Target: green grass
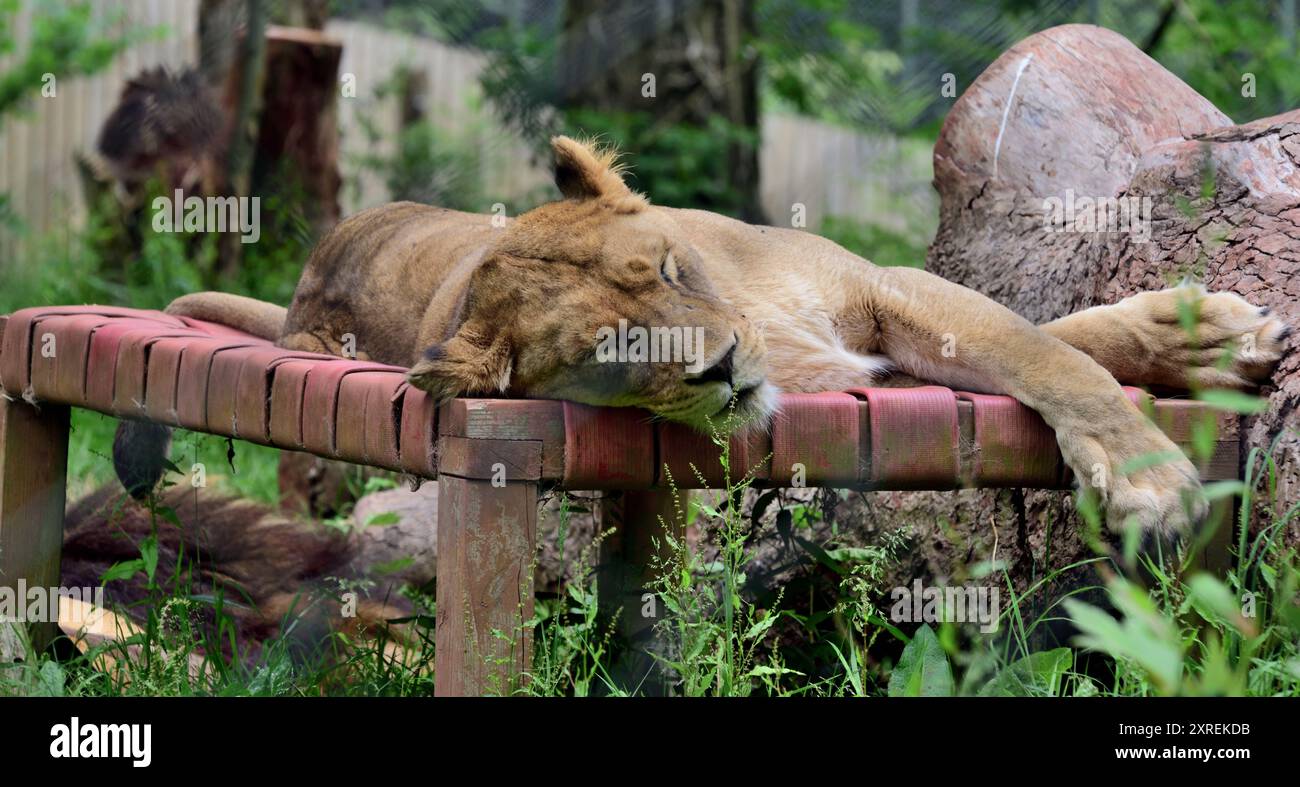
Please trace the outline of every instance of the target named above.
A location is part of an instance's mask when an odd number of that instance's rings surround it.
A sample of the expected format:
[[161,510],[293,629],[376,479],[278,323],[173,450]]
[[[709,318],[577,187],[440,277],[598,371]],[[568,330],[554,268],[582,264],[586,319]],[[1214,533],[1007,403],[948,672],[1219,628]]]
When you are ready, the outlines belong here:
[[[172,475],[172,480],[188,483],[196,463],[202,463],[207,486],[272,505],[278,502],[277,468],[280,453],[277,449],[222,437],[176,429],[174,434],[170,460],[187,475],[181,480]],[[74,499],[104,484],[116,482],[111,462],[112,442],[118,419],[97,412],[73,408],[69,440],[68,489],[69,498]],[[232,448],[235,455],[228,459],[228,452]]]

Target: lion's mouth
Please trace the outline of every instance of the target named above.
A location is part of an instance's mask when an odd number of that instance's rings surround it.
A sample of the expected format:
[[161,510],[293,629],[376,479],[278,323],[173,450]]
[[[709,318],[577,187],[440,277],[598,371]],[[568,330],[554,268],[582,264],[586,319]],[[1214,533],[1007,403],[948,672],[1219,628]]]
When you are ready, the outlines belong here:
[[[743,410],[748,411],[753,405],[756,400],[760,386],[756,384],[738,390],[733,393],[734,405],[737,411]],[[715,415],[721,415],[731,408],[731,401]]]
[[727,425],[730,430],[745,428],[756,423],[765,423],[775,407],[776,391],[767,382],[758,382],[733,391],[732,396],[718,411],[707,419],[713,422]]

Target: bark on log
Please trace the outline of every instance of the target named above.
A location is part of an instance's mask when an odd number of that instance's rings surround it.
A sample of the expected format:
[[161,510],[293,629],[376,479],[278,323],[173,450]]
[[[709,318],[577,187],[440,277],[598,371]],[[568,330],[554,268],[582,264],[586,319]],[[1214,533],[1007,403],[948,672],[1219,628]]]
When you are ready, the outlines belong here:
[[[1293,326],[1300,317],[1300,110],[1238,126],[1200,95],[1116,33],[1087,25],[1066,25],[1026,38],[995,61],[957,101],[945,122],[934,152],[935,185],[941,197],[941,223],[927,260],[928,270],[987,295],[1037,323],[1193,276],[1213,291],[1234,291],[1257,305],[1271,307]],[[1277,511],[1300,501],[1300,436],[1296,431],[1300,388],[1300,360],[1293,335],[1287,354],[1264,393],[1270,406],[1249,428],[1249,445],[1266,450],[1284,432],[1272,454],[1279,465]],[[1149,198],[1150,219],[1144,232],[1045,232],[1045,209],[1048,199]],[[1029,553],[1019,557],[1044,559],[1049,521],[1066,542],[1053,545],[1051,564],[1060,565],[1077,554],[1073,533],[1079,529],[1067,494],[1027,491],[1014,508],[1011,531],[1018,533]],[[998,516],[1005,493],[968,493],[973,524]],[[1300,528],[1293,524],[1286,538],[1292,545],[1300,540]],[[1254,517],[1257,526],[1276,517]]]

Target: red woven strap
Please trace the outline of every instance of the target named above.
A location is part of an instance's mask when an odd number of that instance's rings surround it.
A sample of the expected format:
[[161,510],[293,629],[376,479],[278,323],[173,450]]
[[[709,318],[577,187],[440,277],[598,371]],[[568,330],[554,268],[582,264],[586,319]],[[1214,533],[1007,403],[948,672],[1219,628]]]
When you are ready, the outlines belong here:
[[340,384],[336,421],[336,447],[339,457],[350,461],[393,469],[400,469],[399,445],[400,413],[395,409],[401,405],[401,396],[407,386],[404,374],[392,372],[364,372],[345,376]]
[[[160,329],[183,329],[187,327],[178,319],[160,312],[107,306],[56,306],[22,309],[9,315],[0,352],[0,384],[10,395],[17,396],[28,392],[32,387],[30,372],[34,354],[40,358],[42,332],[38,326],[46,320],[63,317],[81,318],[76,324],[84,327],[87,332],[80,337],[88,342],[79,347],[87,352],[90,327],[104,324],[116,318],[126,318],[157,322]],[[66,384],[71,391],[72,363],[64,380],[54,383],[52,376],[42,381],[52,383],[56,391],[63,391]],[[67,330],[70,323],[62,321],[63,330]],[[62,363],[47,368],[47,372],[51,372]],[[75,371],[80,375],[85,369],[84,365]]]
[[565,401],[563,405],[565,431],[564,482],[568,489],[649,488],[655,483],[654,454],[654,430],[648,412],[632,408],[598,408]]
[[247,348],[238,352],[222,352],[214,360],[211,374],[214,380],[233,379],[235,383],[233,390],[223,389],[218,397],[209,394],[209,420],[213,419],[215,411],[224,419],[230,412],[232,430],[241,438],[264,443],[271,442],[271,404],[274,376],[279,368],[290,361],[329,362],[333,357],[313,353],[295,352],[268,346]]
[[186,342],[206,337],[195,329],[162,327],[155,323],[143,323],[127,319],[119,319],[96,330],[91,340],[90,356],[87,371],[86,401],[93,406],[108,406],[111,412],[121,415],[147,415],[147,398],[150,357],[154,345],[166,337]]
[[859,483],[861,462],[859,402],[852,394],[835,392],[811,394],[786,394],[781,397],[780,408],[774,417],[772,427],[772,453],[770,479],[774,485],[790,485],[799,481],[800,473],[806,486],[852,486]]
[[208,369],[209,383],[205,409],[208,426],[219,433],[259,442],[268,442],[270,413],[268,406],[271,382],[276,368],[287,361],[297,359],[322,362],[328,362],[331,357],[281,349],[265,343],[224,348],[213,355]]
[[679,423],[662,422],[656,425],[656,435],[659,447],[659,460],[656,468],[656,486],[666,488],[669,484],[669,476],[677,487],[683,489],[701,487],[700,476],[705,480],[704,488],[724,488],[730,483],[737,483],[753,470],[756,479],[765,479],[769,476],[771,445],[770,436],[764,428],[748,429],[729,437],[729,467],[723,468],[721,449],[709,435]]
[[[217,378],[210,375],[214,359],[219,353],[240,351],[263,344],[258,342],[251,343],[245,340],[207,338],[188,340],[182,347],[177,369],[175,404],[177,423],[184,428],[233,436],[233,418],[225,407],[213,411],[214,419],[209,419],[209,384],[211,380],[221,379],[224,383],[226,377]],[[230,388],[234,388],[234,381],[229,381]],[[219,383],[212,388],[221,388],[223,384]]]
[[399,447],[401,465],[405,471],[421,477],[431,478],[437,475],[436,449],[438,436],[438,408],[433,398],[423,391],[408,385],[398,393],[402,397],[400,402],[401,412]]
[[1062,463],[1054,432],[1037,413],[1011,397],[956,391],[957,398],[971,403],[975,449],[968,469],[969,477],[963,480],[969,486],[992,487],[1036,487],[1053,488],[1061,485]]
[[[28,381],[22,392],[30,391],[37,399],[62,402],[78,402],[84,400],[86,393],[88,360],[93,332],[113,322],[115,318],[92,314],[42,317],[31,323],[32,338]],[[107,384],[107,395],[95,401],[100,406],[111,404],[113,373],[111,365],[101,377]]]
[[951,389],[936,386],[913,388],[867,388],[850,390],[867,401],[870,447],[870,461],[866,481],[871,486],[892,489],[945,489],[960,486],[959,427],[956,399]]
[[[340,399],[339,393],[345,377],[354,374],[373,372],[387,372],[392,379],[391,395],[404,377],[405,370],[383,364],[336,359],[331,361],[315,361],[307,374],[302,391],[301,410],[292,414],[301,416],[303,446],[308,451],[323,456],[340,456],[337,441],[337,426],[342,421],[364,417],[364,413],[339,409]],[[272,420],[279,418],[273,397]]]
[[1149,393],[1140,388],[1129,386],[1123,386],[1124,393],[1132,402],[1145,412],[1147,406],[1154,401],[1154,397]]

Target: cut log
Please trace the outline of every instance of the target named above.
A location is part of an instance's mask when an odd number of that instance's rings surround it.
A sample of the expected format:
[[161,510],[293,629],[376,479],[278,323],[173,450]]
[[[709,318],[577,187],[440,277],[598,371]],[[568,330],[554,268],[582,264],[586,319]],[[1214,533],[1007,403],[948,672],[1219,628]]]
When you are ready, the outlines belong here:
[[[1214,291],[1234,291],[1259,306],[1271,307],[1292,326],[1300,323],[1300,110],[1238,126],[1200,95],[1116,33],[1092,26],[1066,25],[1032,35],[1001,56],[962,94],[947,118],[934,152],[935,185],[941,197],[941,223],[927,259],[928,270],[988,295],[1038,324],[1093,305],[1112,303],[1139,291],[1163,288],[1189,275]],[[1031,491],[1004,500],[1006,493],[971,492],[968,511],[954,512],[974,528],[963,535],[983,541],[990,516],[1027,552],[1019,558],[1043,560],[1050,545],[1055,566],[1084,555],[1048,533],[1055,531],[1071,543],[1078,526],[1067,494]],[[1279,467],[1276,510],[1283,511],[1300,500],[1300,436],[1295,429],[1300,398],[1300,356],[1295,335],[1265,394],[1269,409],[1248,426],[1248,446],[1271,452]],[[1128,203],[1139,221],[1109,225],[1110,232],[1073,232],[1050,214],[1072,204],[1081,216],[1089,201],[1112,200]],[[908,495],[899,505],[911,511],[939,511]],[[1300,542],[1300,527],[1292,524],[1287,541]],[[1254,516],[1256,526],[1275,520],[1276,516]],[[929,562],[937,569],[945,561],[936,553]]]

